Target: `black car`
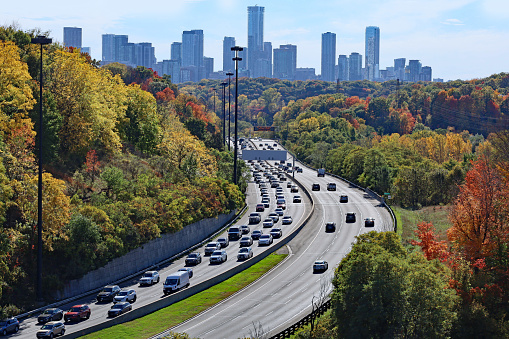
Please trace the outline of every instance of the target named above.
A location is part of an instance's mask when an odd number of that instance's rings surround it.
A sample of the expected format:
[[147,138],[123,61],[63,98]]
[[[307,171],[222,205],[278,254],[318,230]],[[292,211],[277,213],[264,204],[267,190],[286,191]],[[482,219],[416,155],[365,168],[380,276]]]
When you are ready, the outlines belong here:
[[293,203],[301,203],[301,197],[298,195],[297,195],[293,197]]
[[374,227],[375,225],[375,219],[373,218],[366,218],[365,221],[365,227]]
[[340,200],[339,198],[340,203],[347,203],[348,201],[348,196],[346,195],[340,195]]
[[258,240],[263,233],[263,231],[259,230],[254,230],[251,234],[252,239],[254,240]]
[[252,245],[253,243],[253,239],[251,237],[247,236],[243,237],[242,237],[239,243],[240,247],[248,247]]
[[334,183],[328,183],[327,186],[327,190],[330,191],[336,191],[336,184]]
[[249,226],[245,225],[241,225],[240,227],[242,234],[248,234],[250,233],[250,229]]
[[201,263],[202,262],[202,258],[200,253],[198,252],[192,252],[194,253],[190,253],[185,260],[185,264],[188,265],[196,265]]
[[49,308],[43,311],[43,313],[39,315],[37,319],[40,324],[52,321],[62,320],[64,311],[58,308]]
[[114,317],[132,310],[132,306],[131,303],[127,302],[122,302],[114,304],[108,312],[108,316],[110,317]]
[[318,183],[314,183],[313,185],[312,183],[312,191],[320,191],[320,185]]
[[336,228],[336,223],[334,222],[327,222],[325,226],[325,231],[328,232],[335,232]]
[[98,302],[102,302],[113,301],[114,297],[119,293],[121,289],[118,285],[109,285],[104,287],[102,291],[97,295],[97,300]]
[[356,214],[352,212],[350,212],[346,214],[346,222],[348,223],[352,223],[356,222]]

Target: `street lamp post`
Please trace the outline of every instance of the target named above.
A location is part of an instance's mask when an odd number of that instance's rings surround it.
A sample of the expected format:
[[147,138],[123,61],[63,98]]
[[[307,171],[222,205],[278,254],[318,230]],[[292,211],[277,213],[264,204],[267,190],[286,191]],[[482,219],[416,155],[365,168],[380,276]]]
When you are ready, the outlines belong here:
[[238,146],[238,62],[243,60],[238,56],[238,52],[243,51],[243,47],[235,46],[230,49],[235,52],[235,56],[233,59],[235,62],[235,119],[235,133],[234,156],[234,181],[233,179],[234,185],[238,183],[237,177],[238,167],[237,169]]
[[230,91],[231,86],[230,83],[231,79],[230,77],[234,74],[231,72],[227,72],[226,74],[228,77],[228,111],[229,115],[228,130],[228,150],[230,150],[231,131],[231,102],[230,104],[231,93],[230,95],[231,89]]
[[225,116],[226,118],[225,111],[225,91],[227,84],[226,82],[222,82],[221,85],[223,88],[223,147],[225,146],[226,138],[226,121]]
[[43,94],[42,90],[43,88],[43,45],[51,44],[53,39],[42,36],[38,36],[31,39],[31,43],[36,44],[40,44],[40,90],[39,99],[40,103],[39,112],[39,140],[38,183],[38,214],[37,235],[38,233],[37,258],[36,297],[38,301],[42,301],[42,224],[42,172],[43,156],[42,151],[43,129],[43,110],[42,106]]

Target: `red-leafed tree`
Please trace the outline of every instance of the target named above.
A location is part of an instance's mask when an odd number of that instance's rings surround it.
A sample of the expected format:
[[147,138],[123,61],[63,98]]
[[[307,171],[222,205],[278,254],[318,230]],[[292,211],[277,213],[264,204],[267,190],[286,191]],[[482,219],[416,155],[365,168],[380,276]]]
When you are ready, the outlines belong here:
[[87,153],[86,157],[85,168],[86,172],[90,175],[90,178],[92,182],[93,183],[96,176],[99,174],[100,170],[100,163],[98,159],[98,155],[97,155],[95,150],[89,150]]
[[173,91],[168,87],[161,91],[156,93],[156,99],[158,103],[165,102],[171,102],[169,101],[175,100],[175,95]]
[[436,230],[432,223],[421,222],[417,226],[417,230],[413,231],[419,240],[420,241],[414,240],[409,241],[412,245],[421,247],[422,250],[425,256],[428,260],[438,259],[443,262],[444,262],[449,258],[450,254],[447,242],[442,240],[441,242],[437,240]]

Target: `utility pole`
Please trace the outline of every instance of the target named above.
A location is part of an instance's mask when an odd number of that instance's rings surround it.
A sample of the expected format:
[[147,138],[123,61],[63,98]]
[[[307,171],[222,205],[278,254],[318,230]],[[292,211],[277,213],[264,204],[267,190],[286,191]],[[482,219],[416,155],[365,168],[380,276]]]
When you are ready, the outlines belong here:
[[399,93],[400,87],[400,82],[398,77],[397,82],[397,107],[399,110],[400,106],[400,97]]
[[230,77],[234,74],[231,72],[226,73],[226,74],[228,77],[228,110],[229,116],[228,114],[229,119],[228,126],[228,142],[227,140],[228,145],[228,149],[230,152],[231,138],[231,104],[230,100],[231,96],[231,88],[230,81],[231,83],[231,79]]
[[235,71],[236,69],[235,78],[235,133],[234,156],[234,181],[233,179],[234,184],[238,184],[237,174],[238,170],[237,166],[238,148],[238,61],[242,61],[242,58],[238,57],[238,52],[243,51],[243,47],[235,46],[230,49],[235,52],[235,56],[233,59],[235,62]]

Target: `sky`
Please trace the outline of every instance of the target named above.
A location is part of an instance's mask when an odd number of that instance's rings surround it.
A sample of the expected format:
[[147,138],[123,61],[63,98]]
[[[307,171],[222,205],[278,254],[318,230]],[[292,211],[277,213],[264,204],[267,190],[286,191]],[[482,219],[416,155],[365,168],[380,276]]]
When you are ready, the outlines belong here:
[[63,27],[81,27],[83,31],[83,47],[91,47],[92,57],[100,61],[102,34],[121,34],[129,36],[129,43],[151,42],[154,46],[157,60],[170,59],[170,46],[172,42],[181,41],[183,30],[200,29],[204,30],[204,56],[213,57],[215,71],[222,69],[222,41],[225,36],[234,36],[238,46],[247,46],[247,7],[256,5],[265,7],[264,28],[264,41],[271,41],[274,49],[283,44],[297,44],[297,67],[313,67],[320,74],[321,46],[321,34],[327,32],[337,33],[336,54],[364,53],[365,27],[377,25],[380,29],[380,70],[393,65],[396,58],[418,59],[425,66],[432,66],[433,77],[447,80],[483,78],[499,72],[509,72],[509,0],[277,0],[256,2],[241,0],[153,0],[147,3],[130,0],[111,0],[79,2],[65,0],[49,0],[43,1],[25,0],[22,5],[14,1],[3,2],[0,17],[0,25],[17,24],[23,31],[37,28],[49,32],[54,41],[63,42]]

